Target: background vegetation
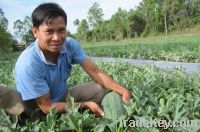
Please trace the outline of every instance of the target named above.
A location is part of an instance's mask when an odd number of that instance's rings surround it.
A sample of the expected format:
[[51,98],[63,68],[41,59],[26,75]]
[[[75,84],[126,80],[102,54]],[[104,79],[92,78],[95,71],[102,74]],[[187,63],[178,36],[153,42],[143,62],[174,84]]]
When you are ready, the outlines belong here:
[[[109,40],[120,40],[124,39],[131,38],[145,37],[149,35],[153,35],[168,34],[174,32],[193,32],[193,29],[199,31],[200,13],[200,0],[143,0],[137,8],[127,11],[123,9],[119,8],[117,12],[111,16],[111,18],[107,20],[103,20],[103,11],[99,4],[96,1],[89,9],[87,18],[80,20],[78,19],[74,20],[74,23],[77,27],[77,33],[73,34],[69,31],[69,35],[73,36],[78,39],[82,43],[95,42]],[[5,17],[2,9],[0,9],[0,51],[13,47],[12,44],[16,43],[15,38],[24,42],[28,45],[28,44],[34,40],[31,30],[31,19],[28,15],[22,20],[16,20],[14,23],[14,38],[7,30],[8,21]]]

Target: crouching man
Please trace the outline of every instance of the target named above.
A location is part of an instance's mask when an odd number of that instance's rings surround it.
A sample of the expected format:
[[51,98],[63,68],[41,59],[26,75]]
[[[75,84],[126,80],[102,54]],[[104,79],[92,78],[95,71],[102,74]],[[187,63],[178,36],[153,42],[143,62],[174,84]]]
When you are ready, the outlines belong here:
[[[99,106],[105,94],[106,94],[105,89],[113,90],[120,94],[123,102],[127,102],[130,98],[130,94],[128,90],[119,84],[110,77],[104,72],[99,69],[88,57],[80,46],[80,44],[74,39],[70,37],[67,37],[66,24],[67,26],[67,16],[63,9],[59,5],[55,3],[45,3],[40,5],[33,11],[32,16],[32,22],[33,26],[32,30],[33,34],[36,39],[33,43],[28,46],[21,54],[18,59],[15,66],[15,74],[16,84],[17,90],[26,106],[30,111],[39,108],[42,112],[46,114],[50,112],[51,108],[56,108],[57,112],[62,113],[69,105],[66,101],[67,94],[74,97],[76,102],[80,103],[80,107],[82,108],[91,110],[96,116],[101,117],[105,114],[104,113],[100,106]],[[69,90],[66,82],[69,76],[72,69],[72,64],[79,64],[85,71],[95,82],[90,82],[74,86],[73,88]]]

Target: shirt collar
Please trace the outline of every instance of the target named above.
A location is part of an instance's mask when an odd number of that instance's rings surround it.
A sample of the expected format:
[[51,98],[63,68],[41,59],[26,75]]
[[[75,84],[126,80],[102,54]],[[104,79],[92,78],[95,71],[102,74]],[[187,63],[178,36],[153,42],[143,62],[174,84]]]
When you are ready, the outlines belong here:
[[[40,58],[45,64],[50,65],[57,65],[47,60],[44,55],[42,51],[39,46],[38,40],[36,39],[34,43],[35,43],[35,47],[36,51]],[[67,40],[65,40],[63,45],[59,53],[62,54],[66,53],[67,51],[67,49],[65,45],[66,41]]]
[[65,38],[65,40],[62,47],[60,51],[60,54],[63,54],[67,52],[67,50],[66,46],[67,40]]

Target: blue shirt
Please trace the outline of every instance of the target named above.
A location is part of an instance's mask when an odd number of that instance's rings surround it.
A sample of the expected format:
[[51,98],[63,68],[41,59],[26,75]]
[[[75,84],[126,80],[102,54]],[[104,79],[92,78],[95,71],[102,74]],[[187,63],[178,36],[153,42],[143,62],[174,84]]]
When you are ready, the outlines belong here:
[[65,41],[58,57],[57,64],[51,62],[45,59],[44,55],[39,46],[38,42],[36,41],[26,48],[19,57],[16,63],[15,68],[15,77],[17,90],[21,95],[23,100],[28,100],[37,98],[41,96],[42,96],[48,92],[50,92],[51,100],[55,102],[58,101],[62,100],[65,95],[67,92],[67,80],[69,76],[72,69],[72,64],[79,64],[83,62],[84,60],[88,58],[80,46],[80,44],[74,39],[70,37],[68,37]]

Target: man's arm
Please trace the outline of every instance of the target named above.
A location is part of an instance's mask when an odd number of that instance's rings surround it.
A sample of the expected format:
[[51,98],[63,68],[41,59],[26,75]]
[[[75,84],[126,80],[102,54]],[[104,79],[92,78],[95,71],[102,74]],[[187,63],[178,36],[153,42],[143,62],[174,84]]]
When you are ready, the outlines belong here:
[[69,107],[69,104],[66,102],[52,102],[50,98],[50,92],[46,93],[46,94],[42,96],[37,98],[36,101],[37,104],[42,111],[42,112],[46,114],[49,113],[51,109],[55,107],[58,113],[61,113],[65,112],[66,107]]
[[115,91],[121,95],[122,97],[122,101],[125,103],[129,101],[130,97],[130,93],[126,88],[119,84],[115,81],[107,74],[98,68],[90,59],[87,59],[81,63],[82,68],[85,70],[88,75],[90,75],[91,78],[100,84],[104,87],[111,90]]
[[[46,114],[49,113],[52,108],[56,108],[57,112],[60,113],[64,113],[66,108],[70,106],[69,105],[67,102],[52,102],[50,98],[50,94],[49,92],[44,95],[36,99],[36,102],[39,107],[42,111],[42,112]],[[91,101],[86,101],[88,102],[80,102],[80,108],[85,108],[89,109],[98,117],[102,117],[104,114],[102,110],[101,110],[97,104]],[[78,106],[78,103],[75,103],[75,107]]]

